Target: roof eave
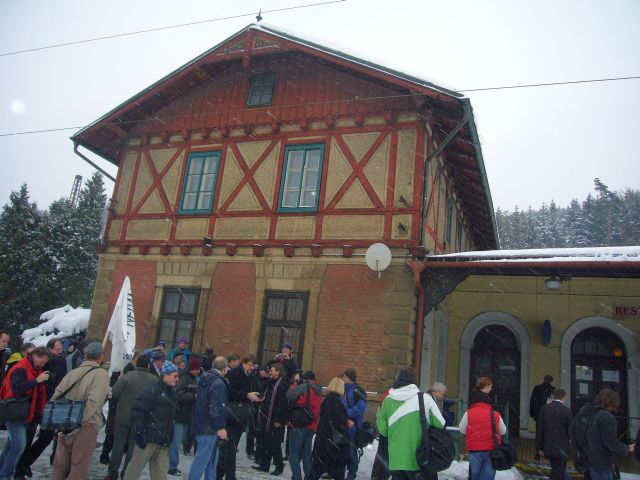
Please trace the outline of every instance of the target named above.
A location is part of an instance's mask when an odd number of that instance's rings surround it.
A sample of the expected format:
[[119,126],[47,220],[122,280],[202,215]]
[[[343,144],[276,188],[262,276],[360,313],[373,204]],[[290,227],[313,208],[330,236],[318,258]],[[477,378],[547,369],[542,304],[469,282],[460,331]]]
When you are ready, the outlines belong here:
[[485,194],[491,223],[493,237],[493,241],[495,248],[499,248],[499,244],[497,232],[497,226],[494,209],[483,157],[482,151],[470,99],[466,98],[462,98],[461,101],[465,109],[468,109],[470,114],[468,123],[471,139],[476,156],[477,164]]

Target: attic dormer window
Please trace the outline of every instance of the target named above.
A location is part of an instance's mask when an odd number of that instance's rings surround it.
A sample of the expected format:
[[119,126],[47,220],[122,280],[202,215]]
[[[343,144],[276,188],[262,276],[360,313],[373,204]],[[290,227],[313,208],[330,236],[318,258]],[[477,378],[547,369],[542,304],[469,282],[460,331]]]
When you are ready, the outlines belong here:
[[251,77],[250,81],[249,96],[247,102],[248,106],[254,106],[271,105],[275,82],[275,73],[254,73]]

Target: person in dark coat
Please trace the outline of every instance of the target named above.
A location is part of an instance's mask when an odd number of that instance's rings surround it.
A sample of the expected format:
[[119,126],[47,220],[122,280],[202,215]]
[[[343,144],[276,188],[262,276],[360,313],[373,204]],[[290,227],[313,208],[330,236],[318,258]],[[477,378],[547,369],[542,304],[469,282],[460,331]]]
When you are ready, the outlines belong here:
[[221,355],[213,359],[210,370],[202,374],[198,383],[196,395],[196,401],[193,412],[192,430],[197,440],[198,446],[194,460],[191,466],[187,480],[200,480],[203,474],[206,480],[215,479],[219,448],[219,443],[227,441],[228,437],[226,427],[228,412],[228,388],[225,376],[228,371],[228,360]]
[[572,415],[571,410],[563,404],[567,393],[562,389],[555,389],[553,395],[553,400],[541,409],[536,430],[536,450],[539,455],[543,455],[549,459],[551,467],[550,480],[563,480],[565,476],[566,466],[570,450],[569,431],[572,419]]
[[532,392],[530,400],[530,417],[537,423],[539,414],[542,407],[547,403],[555,388],[552,384],[554,378],[550,375],[546,375],[542,384],[535,386]]
[[269,364],[269,368],[275,363],[279,363],[283,365],[285,369],[285,375],[283,375],[286,381],[288,387],[291,383],[295,374],[298,369],[297,365],[292,355],[293,347],[291,343],[287,342],[282,344],[281,353],[275,356],[273,360]]
[[634,451],[635,444],[627,445],[618,440],[616,432],[617,427],[615,417],[611,414],[617,411],[620,405],[620,399],[617,393],[609,389],[602,389],[592,402],[584,406],[579,410],[570,427],[570,440],[572,445],[578,452],[578,460],[574,463],[587,469],[591,480],[613,480],[614,455],[625,456]]
[[[40,429],[37,439],[32,444],[38,423],[31,423],[27,430],[27,447],[21,456],[16,467],[14,477],[20,477],[31,476],[31,465],[39,458],[42,453],[55,438],[55,431],[51,430],[44,430]],[[44,370],[50,373],[49,379],[46,383],[46,397],[48,401],[53,395],[55,390],[66,374],[66,362],[63,356],[62,340],[55,338],[48,340],[46,347],[49,353],[49,362],[44,366]]]
[[108,466],[108,474],[105,480],[117,480],[123,456],[125,457],[124,464],[119,477],[123,477],[134,451],[135,443],[135,431],[131,424],[131,411],[134,403],[143,392],[157,383],[157,376],[148,371],[149,361],[148,357],[143,355],[136,360],[136,369],[119,377],[112,389],[112,400],[118,403],[115,414],[114,437],[114,444]]
[[1,386],[4,379],[7,361],[11,353],[8,345],[10,340],[10,336],[9,333],[1,329],[0,330],[0,384]]
[[[255,355],[249,354],[238,360],[239,364],[235,367],[230,369],[226,375],[228,383],[229,415],[227,419],[227,426],[228,440],[221,451],[221,456],[218,466],[218,479],[236,480],[236,451],[242,434],[247,428],[251,415],[251,403],[261,401],[255,380],[254,367],[256,360]],[[226,358],[231,366],[230,355]]]
[[270,370],[270,379],[264,392],[263,400],[260,406],[258,414],[258,441],[261,445],[261,458],[256,457],[257,465],[251,467],[257,470],[268,473],[272,459],[276,468],[271,475],[281,475],[284,470],[283,458],[281,445],[284,439],[284,435],[288,414],[288,407],[286,397],[287,385],[285,367],[279,363],[274,363]]
[[191,425],[197,387],[197,381],[200,374],[201,360],[196,357],[192,357],[189,361],[188,371],[182,373],[179,378],[176,388],[176,399],[178,403],[178,408],[176,412],[174,428],[174,435],[169,453],[169,475],[181,475],[182,472],[178,469],[180,448]]
[[[344,480],[346,468],[349,456],[348,447],[349,438],[348,431],[355,423],[348,418],[346,409],[340,398],[344,395],[344,381],[338,377],[334,377],[327,388],[329,392],[322,403],[317,431],[312,454],[312,469],[308,480],[319,480],[324,473],[328,473],[336,480]],[[344,443],[336,443],[337,439],[336,434],[342,437]]]
[[173,427],[177,403],[175,393],[175,389],[178,379],[178,372],[176,367],[173,363],[165,361],[159,373],[160,377],[158,381],[140,395],[135,401],[131,410],[131,421],[135,434],[135,446],[133,455],[126,469],[124,480],[138,480],[146,464],[149,463],[150,476],[151,480],[166,480],[169,462],[168,452],[173,436]]

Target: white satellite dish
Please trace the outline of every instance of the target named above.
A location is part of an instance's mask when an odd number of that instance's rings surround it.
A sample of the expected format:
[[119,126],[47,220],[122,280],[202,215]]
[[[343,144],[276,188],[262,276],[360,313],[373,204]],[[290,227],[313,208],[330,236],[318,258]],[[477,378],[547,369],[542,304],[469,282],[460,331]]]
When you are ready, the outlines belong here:
[[390,249],[384,243],[375,243],[369,247],[365,255],[365,259],[368,267],[377,272],[379,279],[382,271],[389,267],[392,257]]

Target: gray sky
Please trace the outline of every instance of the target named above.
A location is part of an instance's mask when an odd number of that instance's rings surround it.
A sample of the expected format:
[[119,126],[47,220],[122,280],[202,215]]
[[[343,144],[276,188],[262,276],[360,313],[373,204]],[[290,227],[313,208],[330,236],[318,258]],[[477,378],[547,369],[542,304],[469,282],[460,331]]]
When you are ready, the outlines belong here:
[[[500,0],[396,1],[348,0],[344,3],[263,15],[265,21],[280,28],[343,46],[347,51],[457,89],[640,75],[640,0],[523,1]],[[470,93],[483,148],[484,157],[495,207],[537,206],[552,199],[564,207],[574,196],[581,199],[593,189],[593,178],[600,177],[611,189],[640,188],[640,79],[614,82]],[[254,21],[253,16],[170,30],[10,56],[0,56],[0,133],[86,125],[187,61]],[[126,32],[309,3],[318,0],[235,1],[191,0],[180,1],[154,0],[0,0],[0,53]],[[0,137],[0,149],[3,172],[0,178],[0,204],[6,204],[10,192],[27,181],[33,199],[43,209],[53,200],[69,194],[75,174],[90,176],[93,170],[73,153],[69,131]],[[100,158],[98,162],[114,174],[116,169]],[[107,180],[109,194],[114,185]]]

